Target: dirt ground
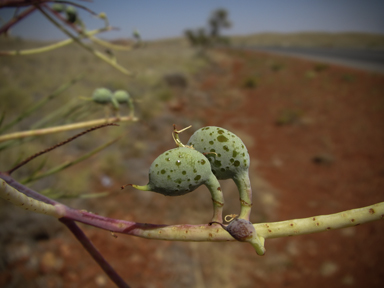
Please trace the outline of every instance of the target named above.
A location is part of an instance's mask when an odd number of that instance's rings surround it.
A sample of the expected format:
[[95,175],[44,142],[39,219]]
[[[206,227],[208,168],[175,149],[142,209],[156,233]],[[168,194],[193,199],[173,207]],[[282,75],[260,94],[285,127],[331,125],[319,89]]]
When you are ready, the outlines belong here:
[[[141,142],[154,143],[147,155],[133,159],[123,159],[129,168],[126,179],[112,179],[116,189],[129,181],[145,184],[150,163],[162,152],[175,147],[170,136],[173,122],[181,128],[193,124],[192,128],[180,135],[183,142],[199,127],[211,125],[227,128],[242,138],[250,153],[252,166],[250,174],[254,196],[254,206],[251,216],[252,222],[269,222],[334,213],[384,201],[384,75],[263,53],[223,50],[212,58],[212,65],[189,81],[187,87],[172,87],[175,96],[155,119],[140,123],[140,132],[131,128]],[[356,227],[316,234],[267,240],[266,255],[262,257],[256,255],[251,246],[243,243],[200,243],[156,241],[121,235],[114,239],[109,232],[80,225],[110,263],[118,271],[131,287],[365,287],[383,287],[384,283],[384,222],[378,221]],[[28,231],[28,218],[44,223],[43,228],[29,234],[35,235],[32,240],[21,236],[6,248],[7,261],[0,263],[0,287],[114,287],[76,240],[53,219],[43,216],[33,216],[23,211],[15,220],[22,231]],[[210,219],[211,209],[209,193],[202,187],[197,191],[181,197],[169,198],[154,193],[131,191],[106,198],[65,202],[73,207],[90,209],[96,213],[110,217],[141,222],[169,224],[184,223],[205,223]],[[225,214],[238,213],[239,203],[234,184],[229,181],[222,181],[225,203]],[[13,233],[10,227],[0,233]],[[4,205],[3,214],[12,208]],[[100,189],[95,183],[95,190]]]

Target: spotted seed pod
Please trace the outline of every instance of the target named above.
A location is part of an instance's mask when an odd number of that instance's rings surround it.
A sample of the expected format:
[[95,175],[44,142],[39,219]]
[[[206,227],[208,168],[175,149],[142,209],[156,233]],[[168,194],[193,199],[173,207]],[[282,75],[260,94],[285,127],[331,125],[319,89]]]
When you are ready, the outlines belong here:
[[202,153],[204,153],[211,163],[212,169],[213,172],[218,179],[223,180],[233,178],[240,173],[248,170],[250,163],[250,159],[249,154],[244,144],[240,138],[233,133],[223,128],[212,126],[208,126],[200,129],[195,132],[188,141],[188,145]]
[[149,181],[147,185],[142,186],[132,185],[134,188],[145,191],[153,191],[168,196],[177,196],[186,194],[191,192],[203,184],[206,185],[211,193],[214,207],[214,214],[213,219],[218,222],[222,222],[222,209],[224,201],[220,185],[217,179],[212,173],[210,163],[204,155],[193,149],[185,147],[179,147],[167,151],[157,157],[151,165],[149,172]]
[[240,193],[241,207],[241,212],[239,218],[249,220],[249,217],[252,204],[252,194],[249,176],[250,157],[246,147],[240,138],[233,133],[223,128],[212,126],[207,126],[196,131],[189,139],[188,144],[198,151],[204,154],[210,162],[213,174],[220,180],[233,179],[237,186]]

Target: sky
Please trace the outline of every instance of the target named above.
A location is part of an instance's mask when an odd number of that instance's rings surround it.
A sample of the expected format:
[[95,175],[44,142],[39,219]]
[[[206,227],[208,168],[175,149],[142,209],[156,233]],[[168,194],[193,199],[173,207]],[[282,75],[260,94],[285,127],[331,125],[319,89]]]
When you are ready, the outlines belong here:
[[[92,3],[81,1],[76,2],[86,6],[96,12],[105,12],[112,26],[119,27],[119,31],[110,31],[100,36],[105,39],[130,38],[134,29],[138,30],[144,40],[151,40],[184,36],[183,32],[187,29],[192,29],[206,26],[207,21],[213,10],[224,7],[229,13],[229,18],[233,25],[225,34],[230,35],[244,35],[267,32],[276,32],[283,33],[309,31],[336,32],[364,32],[384,34],[384,0],[378,0],[192,0],[93,0]],[[65,35],[44,18],[45,17],[36,11],[30,16],[14,26],[10,34],[27,39],[50,40],[66,39]],[[102,27],[103,22],[83,11],[79,11],[81,18],[90,30]],[[1,8],[0,13],[0,18],[3,23],[8,21],[14,13],[14,8]]]

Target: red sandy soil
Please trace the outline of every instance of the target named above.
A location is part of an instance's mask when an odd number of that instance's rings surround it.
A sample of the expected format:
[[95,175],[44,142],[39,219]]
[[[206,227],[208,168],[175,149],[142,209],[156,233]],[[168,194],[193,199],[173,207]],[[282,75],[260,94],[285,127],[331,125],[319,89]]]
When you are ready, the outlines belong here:
[[[212,125],[224,127],[239,135],[248,147],[252,163],[250,174],[254,192],[254,207],[251,217],[252,222],[269,222],[334,213],[384,201],[384,76],[373,73],[261,53],[222,50],[214,57],[212,65],[193,79],[186,90],[175,90],[176,97],[168,104],[166,112],[146,126],[155,138],[161,131],[168,131],[163,144],[157,147],[158,153],[173,147],[169,132],[172,127],[158,128],[171,123],[194,124],[193,131],[201,126]],[[108,233],[91,227],[81,226],[105,257],[132,287],[384,287],[384,221],[378,221],[354,227],[316,234],[267,240],[265,257],[257,256],[250,245],[242,243],[194,243],[155,241],[120,235],[116,239]],[[29,248],[16,243],[14,249],[26,252],[9,263],[0,272],[0,287],[114,287],[101,270],[67,231],[63,231],[45,241],[38,241]],[[110,217],[141,222],[170,224],[183,223],[206,223],[212,210],[209,193],[202,188],[200,192],[195,192],[175,199],[152,193],[133,192],[102,200],[92,199],[92,211]],[[226,214],[235,213],[238,208],[238,197],[232,183],[226,181],[223,186],[226,203]],[[152,153],[143,168],[135,168],[145,182],[148,165],[156,155]],[[185,143],[192,131],[187,131],[181,137]],[[128,179],[118,179],[119,184],[124,184]]]

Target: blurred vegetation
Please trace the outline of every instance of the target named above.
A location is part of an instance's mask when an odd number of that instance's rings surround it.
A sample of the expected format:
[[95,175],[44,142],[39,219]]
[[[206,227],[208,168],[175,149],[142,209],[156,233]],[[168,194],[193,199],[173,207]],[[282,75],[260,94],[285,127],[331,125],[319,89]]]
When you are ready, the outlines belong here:
[[220,44],[229,44],[229,38],[222,36],[222,29],[226,29],[231,27],[231,23],[228,18],[228,11],[224,9],[216,9],[212,14],[208,21],[207,27],[201,28],[194,30],[189,29],[185,31],[185,35],[188,40],[192,46],[197,47],[201,49],[205,49],[212,46]]
[[296,47],[322,47],[337,48],[384,49],[384,35],[380,34],[374,34],[351,32],[337,33],[315,32],[303,32],[299,33],[263,33],[241,36],[234,36],[230,38],[231,42],[235,46],[268,46],[287,47],[291,46]]
[[[150,43],[133,51],[117,51],[116,55],[121,65],[136,73],[134,77],[128,77],[76,45],[69,45],[53,51],[33,55],[6,57],[0,57],[0,83],[1,113],[5,112],[3,122],[0,129],[9,123],[23,111],[27,110],[38,101],[49,95],[63,84],[72,80],[83,73],[84,77],[44,106],[38,112],[27,117],[10,129],[6,133],[66,124],[75,121],[83,121],[105,117],[105,111],[103,107],[92,102],[82,100],[81,97],[91,97],[95,88],[105,87],[113,91],[123,89],[129,92],[137,109],[137,116],[145,122],[150,121],[164,111],[164,105],[174,97],[174,93],[164,83],[163,76],[172,73],[180,73],[188,77],[207,65],[206,60],[194,58],[194,51],[185,41],[173,40],[166,40]],[[117,178],[122,176],[126,164],[124,160],[131,156],[137,156],[142,149],[128,137],[123,137],[117,143],[101,152],[103,156],[95,156],[62,172],[34,182],[31,187],[39,191],[54,185],[56,191],[65,191],[71,194],[88,193],[97,176],[106,175]],[[15,172],[14,178],[23,179],[34,174],[41,168],[43,173],[54,167],[83,155],[112,139],[116,138],[123,131],[128,135],[135,125],[143,125],[136,123],[120,123],[121,128],[110,127],[81,138],[51,152],[46,156],[31,162]],[[0,143],[0,145],[9,144],[7,150],[0,153],[0,171],[7,171],[15,163],[35,153],[71,137],[80,130],[66,132]],[[3,50],[25,49],[50,44],[41,42],[10,38],[0,38],[0,45]],[[82,177],[76,177],[76,183],[69,188],[67,184],[70,175],[82,171]],[[129,114],[129,108],[123,105],[120,110],[121,117]],[[84,167],[92,167],[91,175],[84,172]],[[40,164],[46,159],[44,166]]]

